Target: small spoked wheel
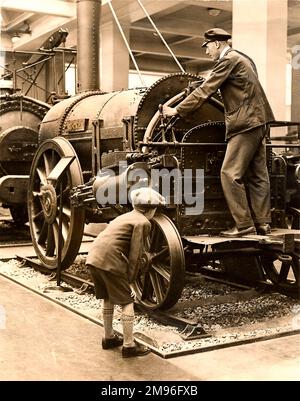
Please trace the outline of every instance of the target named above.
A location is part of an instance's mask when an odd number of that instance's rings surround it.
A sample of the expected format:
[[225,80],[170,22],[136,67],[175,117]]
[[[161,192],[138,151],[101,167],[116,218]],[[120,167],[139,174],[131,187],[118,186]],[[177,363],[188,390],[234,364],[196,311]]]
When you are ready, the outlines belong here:
[[[30,175],[28,197],[28,212],[31,235],[34,248],[38,257],[44,266],[50,269],[56,269],[58,264],[59,234],[59,228],[61,223],[61,268],[64,269],[68,268],[77,255],[82,239],[85,219],[83,209],[75,208],[70,204],[70,193],[72,188],[83,183],[81,168],[77,157],[73,147],[64,137],[58,137],[46,141],[41,145],[36,154],[32,163]],[[60,205],[62,205],[62,209],[60,214]],[[67,163],[72,160],[70,164]]]
[[280,292],[289,296],[293,298],[300,299],[300,264],[299,253],[295,252],[288,255],[281,254],[275,253],[265,254],[261,257],[261,262],[265,272],[267,276],[278,290]]
[[150,235],[147,241],[147,262],[144,267],[139,273],[136,281],[132,286],[136,294],[137,301],[145,307],[152,310],[159,309],[167,309],[172,307],[178,300],[184,287],[185,259],[181,238],[172,220],[160,213],[151,220],[152,226]]
[[293,207],[289,207],[286,213],[286,218],[287,228],[294,229],[300,229],[300,209],[295,208]]

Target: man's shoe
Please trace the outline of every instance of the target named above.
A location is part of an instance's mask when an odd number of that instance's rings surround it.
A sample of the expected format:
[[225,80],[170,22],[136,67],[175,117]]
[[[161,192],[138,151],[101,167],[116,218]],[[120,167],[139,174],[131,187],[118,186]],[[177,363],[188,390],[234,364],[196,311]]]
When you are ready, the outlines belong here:
[[261,224],[256,226],[257,234],[260,235],[266,235],[271,234],[271,228],[269,224]]
[[240,237],[246,235],[257,235],[256,230],[254,226],[252,226],[245,228],[240,228],[240,229],[235,226],[231,229],[226,231],[222,231],[219,235],[223,237],[232,237],[232,238],[236,237]]
[[102,348],[105,349],[105,350],[114,348],[122,345],[123,343],[123,337],[115,333],[113,338],[103,338],[102,341]]
[[132,347],[122,347],[122,357],[125,358],[140,356],[143,356],[148,354],[152,351],[147,347],[139,344],[135,341],[135,345]]

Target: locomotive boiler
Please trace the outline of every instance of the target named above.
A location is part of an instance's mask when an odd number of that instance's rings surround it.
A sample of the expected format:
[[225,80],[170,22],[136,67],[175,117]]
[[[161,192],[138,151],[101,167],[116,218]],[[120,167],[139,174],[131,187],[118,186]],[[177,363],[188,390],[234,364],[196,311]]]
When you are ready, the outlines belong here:
[[[79,74],[80,93],[53,106],[47,113],[41,123],[39,131],[39,146],[31,166],[28,195],[28,211],[32,240],[36,253],[42,264],[50,269],[56,269],[59,263],[63,269],[68,268],[77,255],[82,239],[85,224],[91,222],[108,223],[119,214],[130,210],[127,194],[131,187],[146,177],[149,185],[157,175],[156,189],[162,192],[164,179],[169,178],[168,203],[162,213],[157,214],[153,220],[147,253],[148,262],[144,270],[140,272],[134,286],[138,301],[149,309],[168,308],[176,303],[183,289],[185,270],[206,271],[211,267],[214,272],[222,271],[232,280],[256,286],[261,284],[272,283],[275,289],[290,296],[299,297],[300,282],[299,273],[299,180],[300,158],[299,148],[294,154],[276,154],[270,142],[268,146],[269,170],[272,188],[272,206],[273,226],[282,229],[275,239],[257,236],[235,239],[224,239],[216,235],[233,223],[223,195],[219,174],[226,147],[223,103],[217,93],[186,119],[174,118],[166,121],[158,109],[160,104],[175,106],[197,85],[204,80],[200,77],[185,73],[167,75],[148,88],[140,88],[103,93],[99,90],[97,70],[98,57],[94,51],[89,56],[85,47],[84,60],[88,60],[88,65],[81,60],[82,51],[79,43],[92,43],[90,49],[99,48],[97,28],[100,10],[98,1],[79,2],[78,18],[79,22],[78,65],[83,64],[86,74]],[[97,194],[108,182],[107,173],[111,183],[126,190],[125,202],[116,197],[114,202],[97,198]],[[199,188],[204,204],[198,209],[192,210],[190,199],[196,202]],[[177,202],[178,188],[186,189],[184,196]]]

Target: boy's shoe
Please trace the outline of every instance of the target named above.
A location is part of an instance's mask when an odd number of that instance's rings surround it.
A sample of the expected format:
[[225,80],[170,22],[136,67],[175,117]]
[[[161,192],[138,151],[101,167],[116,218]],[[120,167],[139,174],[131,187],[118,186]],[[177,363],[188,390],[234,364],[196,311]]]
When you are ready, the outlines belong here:
[[148,354],[152,351],[147,347],[139,344],[135,341],[135,345],[131,347],[122,347],[122,357],[125,358],[140,356],[143,356]]
[[123,337],[115,333],[113,338],[103,338],[102,341],[102,348],[106,350],[107,349],[111,349],[122,345],[123,343]]

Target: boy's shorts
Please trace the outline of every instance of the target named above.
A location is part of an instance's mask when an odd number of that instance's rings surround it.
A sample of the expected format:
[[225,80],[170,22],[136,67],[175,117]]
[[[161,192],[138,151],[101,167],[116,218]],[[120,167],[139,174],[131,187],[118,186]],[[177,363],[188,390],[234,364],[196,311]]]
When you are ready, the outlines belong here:
[[134,302],[134,296],[131,289],[129,284],[124,277],[115,275],[110,272],[97,268],[91,265],[88,265],[95,287],[95,294],[97,299],[108,299],[112,304],[125,305]]

